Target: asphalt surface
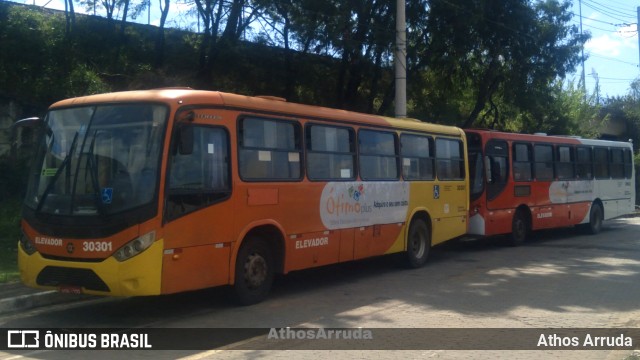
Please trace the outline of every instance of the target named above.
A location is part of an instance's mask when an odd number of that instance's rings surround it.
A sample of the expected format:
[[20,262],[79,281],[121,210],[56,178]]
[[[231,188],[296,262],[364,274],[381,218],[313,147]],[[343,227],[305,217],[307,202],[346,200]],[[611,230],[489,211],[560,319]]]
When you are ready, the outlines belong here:
[[[67,303],[84,300],[90,298],[95,298],[95,296],[87,295],[67,294],[59,292],[55,290],[48,290],[36,289],[28,287],[19,282],[8,282],[10,283],[0,284],[0,315],[8,314],[19,311],[24,311],[39,307],[56,304]],[[640,216],[639,212],[630,217]]]

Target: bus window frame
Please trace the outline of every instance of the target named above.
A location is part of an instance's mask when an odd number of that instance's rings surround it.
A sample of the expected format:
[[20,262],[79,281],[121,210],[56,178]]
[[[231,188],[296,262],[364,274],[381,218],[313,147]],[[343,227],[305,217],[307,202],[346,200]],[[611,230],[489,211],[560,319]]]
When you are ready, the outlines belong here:
[[[517,141],[512,142],[512,160],[511,165],[513,173],[513,178],[514,182],[530,182],[534,180],[534,164],[535,164],[533,156],[533,145],[529,142]],[[529,176],[525,178],[520,177],[516,178],[516,164],[521,165],[528,164]],[[519,161],[517,158],[517,154],[516,147],[524,145],[527,149],[528,159],[527,161]]]
[[[436,178],[436,165],[435,142],[435,137],[432,135],[424,133],[420,133],[402,132],[399,137],[399,146],[400,148],[399,155],[401,163],[401,175],[404,180],[409,181],[434,181]],[[425,157],[407,156],[407,158],[412,159],[426,159],[431,162],[431,177],[427,178],[423,178],[417,177],[418,178],[409,177],[405,176],[404,167],[404,160],[405,158],[403,150],[403,144],[402,140],[407,137],[422,138],[427,139],[430,152],[430,157]]]
[[[554,148],[554,172],[556,179],[561,180],[572,180],[576,178],[576,162],[575,147],[569,144],[557,144]],[[561,161],[561,149],[569,149],[569,161]],[[571,175],[566,177],[563,173],[565,167],[571,170]]]
[[624,179],[631,179],[633,176],[634,167],[633,160],[633,154],[632,150],[628,148],[624,148],[623,151],[624,174]]
[[[354,181],[357,179],[359,172],[359,158],[357,149],[358,145],[358,140],[356,135],[356,131],[353,127],[340,125],[329,124],[318,122],[311,122],[311,121],[304,124],[304,138],[303,149],[305,161],[305,172],[307,180],[314,182],[341,181]],[[311,176],[308,168],[310,164],[308,157],[312,153],[326,154],[333,155],[352,155],[353,163],[352,173],[350,177],[346,178],[338,177],[340,178],[315,178]],[[308,147],[312,145],[311,136],[311,128],[315,126],[338,129],[344,129],[348,131],[350,152],[348,153],[328,151],[313,151]]]
[[[234,160],[232,156],[231,133],[227,127],[222,125],[216,125],[197,123],[176,123],[173,128],[170,141],[167,159],[167,164],[165,176],[164,197],[162,215],[164,224],[171,222],[195,212],[229,200],[233,194],[233,177],[232,173],[234,166]],[[182,213],[176,216],[171,216],[168,212],[169,197],[171,194],[171,183],[170,179],[172,174],[172,160],[175,155],[179,153],[178,148],[178,141],[179,131],[176,130],[180,127],[197,127],[211,129],[221,129],[226,136],[227,166],[228,185],[229,189],[227,195],[207,204]]]
[[[304,127],[298,119],[286,119],[264,116],[260,114],[249,114],[240,114],[236,119],[237,129],[236,135],[237,159],[236,165],[239,177],[241,181],[249,183],[274,182],[300,182],[304,180],[306,175],[305,172],[304,156],[305,152],[304,133]],[[263,177],[257,178],[247,177],[242,173],[241,158],[241,150],[252,150],[256,151],[267,150],[270,152],[292,153],[297,152],[300,171],[299,176],[295,178],[281,178]],[[243,123],[248,120],[254,120],[267,121],[279,123],[287,123],[293,125],[294,143],[297,148],[292,151],[286,151],[285,149],[258,147],[246,147],[243,145],[244,139],[244,134]]]
[[[575,161],[575,169],[576,167],[575,175],[576,179],[581,180],[590,180],[594,178],[593,156],[593,148],[590,146],[586,146],[576,146],[575,155],[576,156]],[[589,161],[581,161],[579,154],[581,150],[587,150],[589,157]],[[588,176],[581,176],[581,167],[585,167],[583,166],[588,166]]]
[[[398,133],[394,131],[380,130],[368,128],[359,128],[357,134],[357,146],[358,170],[358,174],[363,181],[398,181],[401,177],[401,169],[399,165],[399,142]],[[392,135],[394,142],[394,153],[396,176],[387,178],[369,178],[363,176],[362,165],[363,165],[362,156],[367,156],[384,157],[389,158],[393,156],[389,155],[384,155],[373,153],[362,153],[361,148],[361,141],[363,132],[379,133]]]
[[[610,156],[608,147],[598,146],[593,146],[593,161],[594,165],[593,168],[593,174],[595,179],[611,179],[611,175],[610,171],[609,162]],[[606,152],[605,159],[600,163],[604,165],[606,170],[606,174],[604,176],[600,176],[597,172],[599,162],[597,161],[596,156],[597,153],[602,151]]]
[[[441,181],[459,181],[464,180],[467,175],[466,173],[465,154],[464,142],[459,138],[455,138],[439,136],[436,136],[434,140],[435,156],[435,174],[437,179]],[[452,141],[457,143],[461,157],[456,158],[450,157],[440,157],[438,150],[438,140]],[[454,161],[458,167],[462,164],[462,167],[458,169],[461,171],[460,177],[442,178],[440,170],[439,161],[446,161],[453,165]]]
[[[625,179],[625,155],[624,148],[618,147],[609,147],[609,158],[610,162],[609,167],[609,174],[612,179]],[[614,162],[614,153],[619,151],[620,155],[620,162]]]
[[[547,143],[533,143],[534,167],[534,179],[537,181],[547,182],[548,181],[553,181],[556,179],[555,168],[555,163],[554,148],[553,144]],[[538,156],[536,152],[536,148],[550,148],[550,161],[542,161],[538,160]],[[546,168],[550,166],[551,172],[551,176],[540,178],[538,168],[538,164],[544,164]]]

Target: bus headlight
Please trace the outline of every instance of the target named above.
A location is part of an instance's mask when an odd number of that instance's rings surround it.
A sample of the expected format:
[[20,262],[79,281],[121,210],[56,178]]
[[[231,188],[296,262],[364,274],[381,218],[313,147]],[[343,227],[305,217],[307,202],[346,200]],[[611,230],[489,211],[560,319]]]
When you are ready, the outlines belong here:
[[22,232],[19,240],[21,247],[23,250],[27,255],[31,255],[36,252],[36,248],[24,232]]
[[151,246],[155,240],[155,232],[152,231],[133,240],[129,242],[115,252],[113,256],[117,261],[122,262],[131,258],[137,255],[145,250]]

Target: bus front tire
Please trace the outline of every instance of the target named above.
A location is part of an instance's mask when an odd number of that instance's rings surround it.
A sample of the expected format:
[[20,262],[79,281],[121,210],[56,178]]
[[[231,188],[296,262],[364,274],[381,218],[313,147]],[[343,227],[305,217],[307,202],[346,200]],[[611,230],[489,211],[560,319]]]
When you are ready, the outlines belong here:
[[409,268],[418,268],[423,266],[426,262],[431,246],[431,241],[429,228],[423,219],[416,219],[411,222],[407,239],[406,264]]
[[258,238],[247,239],[242,245],[238,253],[235,270],[235,282],[234,287],[236,299],[240,305],[250,305],[258,303],[264,300],[268,294],[274,279],[274,264],[271,249],[265,241]]

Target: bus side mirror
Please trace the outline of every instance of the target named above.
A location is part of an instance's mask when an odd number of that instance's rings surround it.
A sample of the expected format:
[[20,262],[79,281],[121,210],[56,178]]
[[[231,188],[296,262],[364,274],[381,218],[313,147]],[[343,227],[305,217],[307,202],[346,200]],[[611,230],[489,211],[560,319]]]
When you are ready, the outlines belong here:
[[44,125],[44,121],[38,117],[29,117],[31,118],[27,118],[16,121],[11,127],[13,128],[24,127],[39,127]]
[[193,126],[185,125],[181,125],[178,129],[178,150],[179,154],[184,155],[189,155],[193,153],[194,141],[194,133]]
[[44,128],[47,130],[47,135],[51,135],[52,131],[45,123],[41,118],[37,117],[32,117],[23,119],[17,121],[10,126],[10,128],[13,132],[19,128],[35,128],[36,130],[40,130]]

